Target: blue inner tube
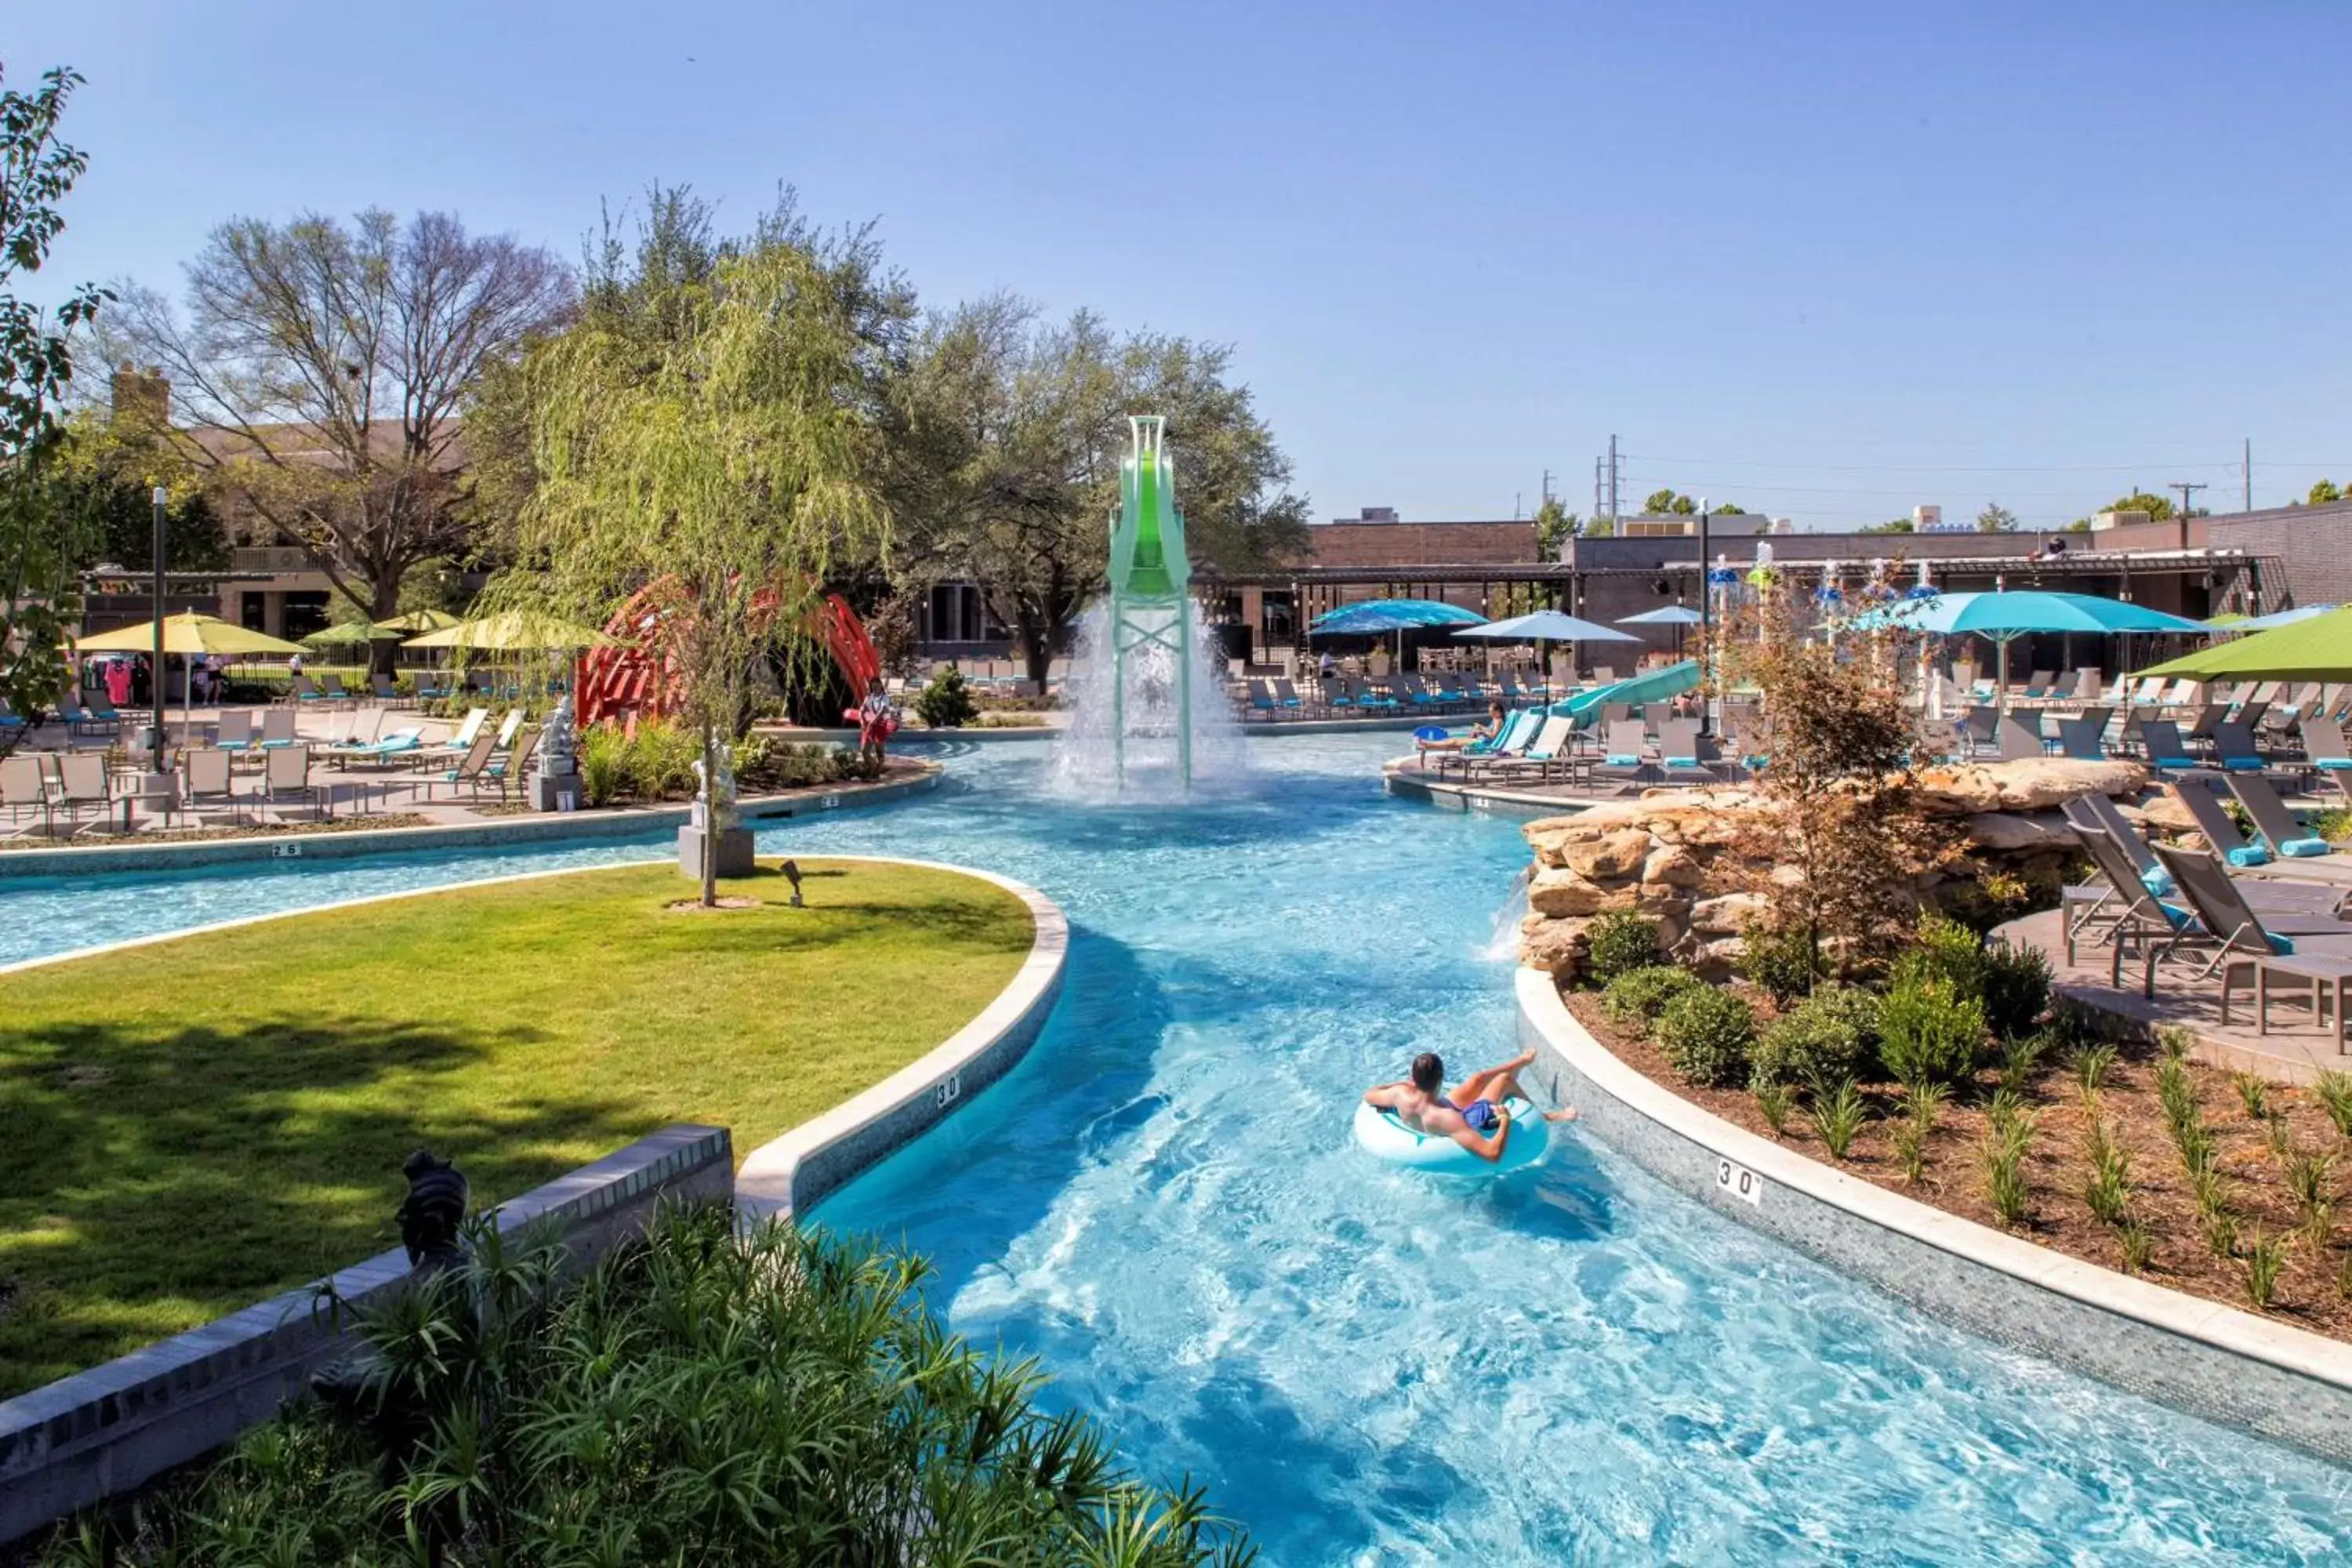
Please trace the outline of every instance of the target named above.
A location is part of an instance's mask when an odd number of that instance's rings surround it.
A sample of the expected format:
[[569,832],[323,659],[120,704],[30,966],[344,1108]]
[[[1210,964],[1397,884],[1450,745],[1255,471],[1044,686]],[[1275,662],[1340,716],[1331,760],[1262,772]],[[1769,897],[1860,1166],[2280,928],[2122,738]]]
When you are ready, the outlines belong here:
[[1530,1101],[1520,1096],[1510,1096],[1502,1102],[1513,1120],[1501,1155],[1494,1161],[1484,1160],[1449,1137],[1427,1135],[1405,1126],[1392,1111],[1359,1101],[1352,1124],[1355,1140],[1365,1150],[1394,1163],[1423,1171],[1463,1175],[1494,1175],[1520,1169],[1540,1161],[1548,1148],[1549,1126]]

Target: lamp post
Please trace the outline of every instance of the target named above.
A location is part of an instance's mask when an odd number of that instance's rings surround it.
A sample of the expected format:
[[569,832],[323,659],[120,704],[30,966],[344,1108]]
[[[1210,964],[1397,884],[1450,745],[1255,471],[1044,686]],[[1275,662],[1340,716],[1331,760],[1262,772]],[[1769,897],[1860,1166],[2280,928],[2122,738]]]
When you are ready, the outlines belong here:
[[164,733],[166,700],[164,651],[165,578],[166,555],[165,525],[167,489],[159,485],[152,489],[152,605],[153,636],[151,676],[152,760],[152,773],[160,777],[165,771],[165,745]]
[[1715,665],[1714,646],[1710,637],[1711,584],[1707,581],[1709,531],[1709,501],[1702,496],[1698,509],[1698,556],[1702,573],[1701,623],[1702,650],[1707,663],[1702,672],[1702,700],[1700,710],[1700,735],[1708,736],[1714,732],[1712,718],[1716,699],[1711,688]]

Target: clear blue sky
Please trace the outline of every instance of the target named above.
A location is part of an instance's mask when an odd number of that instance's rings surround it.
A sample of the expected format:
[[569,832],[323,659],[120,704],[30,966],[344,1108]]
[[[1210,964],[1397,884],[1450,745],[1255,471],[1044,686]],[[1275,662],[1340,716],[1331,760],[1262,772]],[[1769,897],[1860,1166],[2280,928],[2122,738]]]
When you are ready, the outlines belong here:
[[932,304],[1010,287],[1058,312],[1087,304],[1114,321],[1228,342],[1323,518],[1384,502],[1412,517],[1505,516],[1533,504],[1547,467],[1575,510],[1590,510],[1593,458],[1617,432],[1634,498],[1664,483],[1831,527],[1880,520],[1927,500],[1969,516],[1995,496],[2032,524],[2067,521],[2136,483],[2207,480],[2200,504],[2238,507],[2238,439],[2252,437],[2257,505],[2298,497],[2320,473],[2352,482],[2345,328],[2352,100],[2334,84],[2352,49],[2352,8],[2339,4],[1612,5],[1139,5],[412,4],[391,7],[217,0],[16,0],[0,12],[0,55],[14,87],[63,60],[90,78],[69,121],[93,168],[72,199],[51,282],[125,275],[164,286],[225,215],[441,207],[574,254],[603,198],[624,201],[650,180],[691,183],[745,221],[787,180],[820,220],[877,219],[890,254]]

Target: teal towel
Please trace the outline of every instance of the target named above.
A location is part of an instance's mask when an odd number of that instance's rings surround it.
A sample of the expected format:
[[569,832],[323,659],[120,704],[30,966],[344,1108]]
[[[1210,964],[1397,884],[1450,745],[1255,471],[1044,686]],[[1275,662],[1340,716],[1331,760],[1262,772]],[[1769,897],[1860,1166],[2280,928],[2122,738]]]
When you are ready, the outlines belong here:
[[1638,766],[1641,760],[1639,756],[1634,754],[1613,753],[1608,755],[1605,760],[1606,765],[1614,766]]
[[2257,844],[2248,844],[2226,850],[2225,858],[2229,864],[2242,868],[2260,867],[2270,863],[2272,858],[2266,847]]
[[2352,770],[2352,758],[2325,758],[2315,760],[2315,765],[2319,769],[2333,771]]
[[2261,772],[2263,765],[2260,758],[2253,757],[2238,756],[2222,758],[2224,767],[2231,771]]
[[2295,950],[2292,939],[2277,934],[2265,931],[2264,935],[2268,943],[2274,954],[2284,956],[2293,955]]
[[2284,842],[2278,847],[2281,854],[2290,858],[2308,858],[2329,854],[2332,847],[2326,839],[2315,837],[2306,837]]
[[1668,768],[1678,768],[1686,769],[1698,767],[1698,760],[1694,756],[1668,757],[1664,761]]
[[2178,889],[2168,871],[2160,866],[2147,869],[2141,873],[2141,882],[2149,892],[2160,900],[2174,895]]

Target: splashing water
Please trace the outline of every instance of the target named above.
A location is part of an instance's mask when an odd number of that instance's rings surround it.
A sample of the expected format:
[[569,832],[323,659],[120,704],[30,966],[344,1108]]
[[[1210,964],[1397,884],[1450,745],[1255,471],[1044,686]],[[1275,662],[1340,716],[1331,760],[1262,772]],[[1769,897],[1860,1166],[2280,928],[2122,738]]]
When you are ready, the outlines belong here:
[[[1056,742],[1049,785],[1056,795],[1085,801],[1171,800],[1184,795],[1177,737],[1189,727],[1194,795],[1231,795],[1248,789],[1247,750],[1226,695],[1223,660],[1205,629],[1196,624],[1190,644],[1191,706],[1186,713],[1172,650],[1151,645],[1134,650],[1122,666],[1110,656],[1109,611],[1097,602],[1081,618],[1070,674],[1063,689],[1069,721]],[[1114,747],[1113,724],[1122,719],[1123,746]],[[1124,677],[1123,704],[1114,687]]]

